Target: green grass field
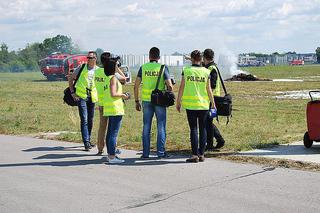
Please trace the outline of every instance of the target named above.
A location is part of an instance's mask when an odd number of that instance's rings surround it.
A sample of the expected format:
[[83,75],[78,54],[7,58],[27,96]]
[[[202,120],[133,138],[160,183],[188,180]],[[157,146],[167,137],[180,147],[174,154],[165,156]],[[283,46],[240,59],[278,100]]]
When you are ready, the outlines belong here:
[[[302,66],[298,67],[282,66],[269,66],[248,69],[251,73],[263,78],[299,78],[308,80],[304,82],[227,82],[226,85],[234,100],[234,107],[233,116],[228,126],[225,125],[225,119],[221,117],[218,127],[226,140],[225,151],[244,150],[301,140],[306,129],[305,109],[308,100],[301,100],[277,99],[273,97],[277,91],[306,90],[320,89],[320,66]],[[77,108],[68,106],[62,102],[63,91],[67,85],[67,81],[47,82],[40,72],[34,73],[0,73],[0,104],[0,134],[37,135],[42,132],[51,132],[64,131],[77,132],[77,134],[68,133],[60,135],[57,139],[81,142],[79,118]],[[141,149],[142,113],[135,111],[134,100],[129,100],[126,105],[126,114],[123,120],[118,142],[118,146],[134,149]],[[171,106],[168,110],[167,135],[167,148],[172,151],[189,150],[190,146],[188,125],[185,112],[179,113]],[[93,134],[93,142],[96,141],[98,125],[98,116],[95,116]],[[152,128],[152,148],[155,149],[156,127],[155,121]],[[125,85],[124,90],[133,94],[133,85]],[[179,86],[179,82],[175,87],[176,95]]]

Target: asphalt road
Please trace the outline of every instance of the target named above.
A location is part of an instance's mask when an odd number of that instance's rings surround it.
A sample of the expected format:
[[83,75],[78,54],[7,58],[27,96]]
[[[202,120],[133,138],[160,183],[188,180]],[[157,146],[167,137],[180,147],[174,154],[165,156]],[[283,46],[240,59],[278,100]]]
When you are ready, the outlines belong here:
[[186,156],[174,156],[170,159],[162,160],[153,159],[141,161],[138,157],[137,152],[133,151],[123,150],[122,157],[126,159],[126,163],[121,165],[109,165],[105,163],[105,157],[95,156],[96,150],[88,153],[84,151],[80,144],[43,140],[25,137],[17,137],[0,135],[0,212],[78,212],[211,212],[320,212],[320,173],[302,171],[287,169],[270,168],[257,165],[235,163],[214,159],[206,159],[204,163],[192,164],[185,163]]

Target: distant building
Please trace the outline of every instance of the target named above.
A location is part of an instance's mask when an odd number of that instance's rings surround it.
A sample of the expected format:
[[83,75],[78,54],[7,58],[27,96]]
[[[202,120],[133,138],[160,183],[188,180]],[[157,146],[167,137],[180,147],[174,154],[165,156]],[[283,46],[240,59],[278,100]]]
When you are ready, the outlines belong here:
[[[134,55],[130,54],[126,55],[126,54],[124,55],[120,55],[121,60],[122,64],[124,64],[130,67],[136,67],[140,66],[145,63],[149,62],[149,56],[147,55]],[[161,63],[165,64],[169,66],[183,66],[184,64],[184,60],[183,56],[163,55],[160,58],[159,63]]]
[[251,62],[249,61],[254,61],[256,60],[256,56],[251,56],[247,54],[246,55],[240,54],[238,57],[238,64],[247,64]]
[[317,61],[317,58],[315,53],[304,53],[300,54],[296,53],[288,53],[286,54],[277,54],[258,56],[251,56],[247,54],[240,54],[238,57],[238,65],[241,66],[250,66],[250,64],[260,64],[257,62],[261,62],[267,64],[279,64],[277,65],[285,64],[289,64],[294,60],[302,60],[307,63],[313,63]]

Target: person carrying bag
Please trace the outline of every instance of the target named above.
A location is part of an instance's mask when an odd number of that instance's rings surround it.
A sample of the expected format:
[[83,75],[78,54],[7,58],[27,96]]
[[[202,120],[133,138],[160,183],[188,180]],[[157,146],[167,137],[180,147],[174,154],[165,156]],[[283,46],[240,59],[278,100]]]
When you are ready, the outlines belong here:
[[214,100],[216,105],[217,111],[217,121],[220,115],[221,116],[226,116],[227,118],[227,125],[229,122],[231,116],[232,118],[232,96],[229,94],[228,93],[224,84],[224,82],[221,76],[221,74],[217,66],[216,65],[216,69],[225,94],[224,96],[214,96]]
[[[134,90],[135,105],[137,111],[142,111],[143,115],[143,123],[142,140],[143,152],[141,156],[142,159],[148,159],[150,154],[151,132],[152,121],[155,114],[157,125],[157,156],[160,158],[166,158],[170,156],[166,152],[165,145],[166,147],[166,132],[167,110],[166,106],[169,104],[166,101],[160,105],[158,105],[162,99],[163,95],[162,91],[168,90],[173,91],[172,83],[170,77],[169,70],[167,66],[163,66],[158,62],[160,59],[160,50],[156,47],[152,47],[149,51],[149,62],[145,63],[140,67],[135,81]],[[141,83],[142,84],[141,91],[141,95],[142,103],[140,102],[139,97],[139,92]],[[153,95],[153,96],[158,98],[153,98],[156,104],[151,101],[152,97],[152,93],[160,95]],[[156,87],[156,89],[160,91],[154,91]],[[162,71],[160,75],[160,70]]]
[[77,106],[78,104],[76,100],[74,99],[72,95],[75,91],[76,90],[75,85],[77,82],[81,73],[84,68],[86,64],[82,64],[76,79],[73,84],[74,90],[74,92],[72,93],[69,86],[64,90],[64,98],[63,96],[64,103],[68,104],[70,106]]
[[155,104],[155,105],[167,107],[174,105],[175,101],[175,97],[173,92],[168,90],[162,91],[158,89],[159,84],[165,65],[161,65],[160,72],[158,77],[156,86],[155,90],[152,91],[151,96],[151,103]]

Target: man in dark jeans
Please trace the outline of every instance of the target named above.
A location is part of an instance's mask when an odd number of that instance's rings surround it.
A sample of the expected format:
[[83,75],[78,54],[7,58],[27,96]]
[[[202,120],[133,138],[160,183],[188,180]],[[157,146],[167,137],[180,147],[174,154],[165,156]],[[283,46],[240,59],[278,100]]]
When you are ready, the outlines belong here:
[[[214,51],[211,49],[206,49],[203,53],[203,59],[205,67],[211,71],[210,75],[210,79],[211,87],[213,90],[213,95],[215,96],[219,96],[221,95],[220,90],[220,84],[221,84],[217,71],[216,65],[214,62]],[[215,126],[213,122],[213,118],[210,118],[208,115],[206,128],[207,130],[207,141],[206,150],[211,150],[220,148],[224,146],[225,142],[217,127]],[[214,148],[213,143],[213,138],[215,138],[217,142],[216,146]]]
[[[99,68],[96,63],[97,56],[95,52],[91,51],[87,55],[88,61],[85,66],[79,66],[73,73],[69,78],[69,86],[73,97],[78,103],[79,114],[81,122],[81,132],[83,143],[84,143],[85,151],[89,151],[94,145],[90,142],[91,138],[91,134],[93,123],[94,112],[95,102],[98,102],[97,91],[95,85],[94,78],[95,74],[95,70]],[[79,77],[74,87],[73,82]]]

